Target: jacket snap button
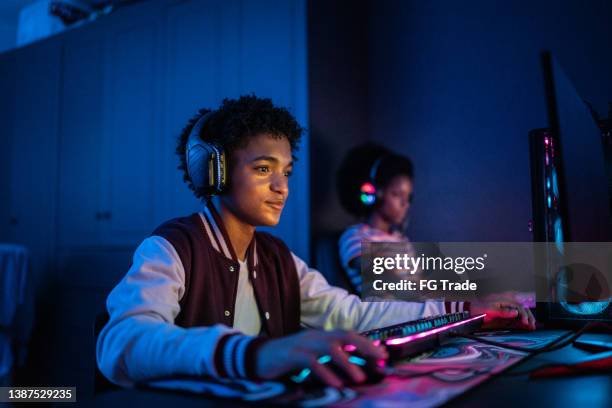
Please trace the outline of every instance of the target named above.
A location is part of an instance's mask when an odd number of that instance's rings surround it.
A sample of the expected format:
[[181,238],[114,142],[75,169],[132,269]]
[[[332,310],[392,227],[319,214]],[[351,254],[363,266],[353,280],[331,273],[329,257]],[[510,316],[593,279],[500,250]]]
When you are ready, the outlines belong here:
[[253,276],[255,280],[257,276],[256,274],[256,271],[253,271]]
[[224,312],[225,316],[230,316],[230,311],[227,310]]
[[232,266],[230,266],[229,269],[230,272],[233,272],[234,271],[234,267]]
[[265,312],[265,316],[266,320],[269,320],[270,319],[270,315],[269,312]]

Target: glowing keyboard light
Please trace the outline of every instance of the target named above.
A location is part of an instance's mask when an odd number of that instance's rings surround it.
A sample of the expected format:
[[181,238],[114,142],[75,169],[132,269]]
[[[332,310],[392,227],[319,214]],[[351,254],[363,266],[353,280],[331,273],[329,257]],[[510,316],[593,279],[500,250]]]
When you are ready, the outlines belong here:
[[461,326],[473,321],[484,318],[485,314],[483,314],[470,318],[466,320],[460,321],[444,326],[436,328],[426,331],[404,337],[391,339],[386,341],[385,344],[388,346],[400,345],[418,339],[436,334],[456,327]]

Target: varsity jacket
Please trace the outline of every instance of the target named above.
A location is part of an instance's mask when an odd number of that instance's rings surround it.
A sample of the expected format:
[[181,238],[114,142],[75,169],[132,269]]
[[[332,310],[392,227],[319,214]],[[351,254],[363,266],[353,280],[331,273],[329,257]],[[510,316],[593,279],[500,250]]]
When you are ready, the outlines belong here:
[[135,250],[132,264],[127,273],[106,299],[109,321],[99,334],[96,346],[97,363],[102,373],[113,383],[128,387],[148,381],[184,375],[255,379],[255,358],[260,347],[272,338],[296,333],[301,327],[363,331],[448,312],[462,310],[462,304],[437,302],[412,303],[408,302],[379,302],[367,303],[341,289],[329,285],[323,276],[290,251],[282,241],[269,234],[256,231],[247,251],[248,278],[253,288],[262,324],[260,337],[244,335],[233,327],[234,306],[236,301],[238,260],[221,219],[212,206],[199,213],[165,222]]

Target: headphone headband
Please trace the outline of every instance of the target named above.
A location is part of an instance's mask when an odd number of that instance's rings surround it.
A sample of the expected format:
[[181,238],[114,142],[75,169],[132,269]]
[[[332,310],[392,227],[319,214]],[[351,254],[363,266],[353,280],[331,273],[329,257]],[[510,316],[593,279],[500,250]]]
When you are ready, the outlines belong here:
[[379,156],[372,165],[370,170],[369,177],[371,183],[375,185],[375,181],[377,173],[381,163],[384,156]]

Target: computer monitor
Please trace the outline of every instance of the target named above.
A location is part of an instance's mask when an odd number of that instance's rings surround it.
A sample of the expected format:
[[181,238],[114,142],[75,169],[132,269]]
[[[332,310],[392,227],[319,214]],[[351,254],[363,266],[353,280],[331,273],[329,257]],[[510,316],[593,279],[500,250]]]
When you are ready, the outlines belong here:
[[[610,174],[606,174],[611,166],[606,163],[602,131],[593,116],[590,108],[582,99],[558,62],[548,52],[543,54],[542,59],[549,127],[545,129],[537,129],[530,132],[534,241],[554,243],[554,249],[561,253],[568,242],[612,242],[612,196]],[[612,321],[612,307],[609,301],[583,302],[570,302],[558,300],[554,302],[546,302],[539,310],[539,317],[550,322],[590,320]]]

